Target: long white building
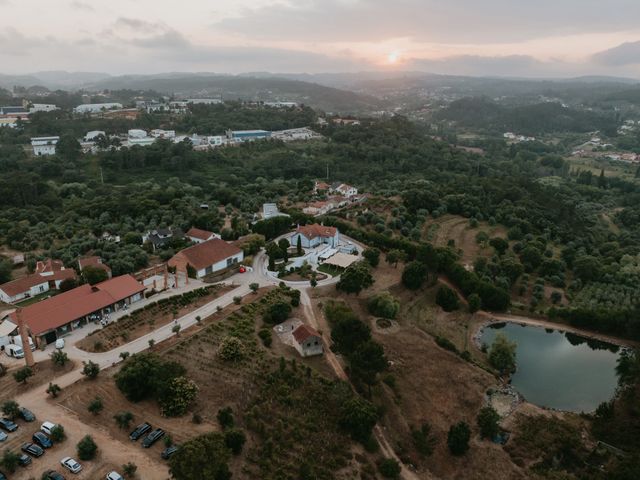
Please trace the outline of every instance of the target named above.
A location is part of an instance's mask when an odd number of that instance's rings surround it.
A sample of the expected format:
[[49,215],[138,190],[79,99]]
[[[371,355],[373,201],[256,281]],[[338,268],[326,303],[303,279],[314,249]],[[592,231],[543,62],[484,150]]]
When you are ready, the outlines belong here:
[[111,103],[83,104],[78,106],[74,108],[74,113],[80,113],[78,114],[87,113],[99,113],[103,111],[115,109],[122,109],[123,105],[120,103],[113,102]]
[[47,137],[35,137],[31,138],[31,143],[33,150],[34,155],[39,156],[54,155],[56,152],[56,145],[60,138],[59,136],[51,136]]

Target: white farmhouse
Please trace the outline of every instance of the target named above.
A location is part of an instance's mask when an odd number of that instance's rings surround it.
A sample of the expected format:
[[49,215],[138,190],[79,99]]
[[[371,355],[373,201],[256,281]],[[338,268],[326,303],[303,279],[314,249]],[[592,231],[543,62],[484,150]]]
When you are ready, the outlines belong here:
[[296,246],[299,238],[303,248],[313,248],[322,244],[326,244],[333,248],[337,247],[339,243],[339,232],[337,228],[325,226],[317,224],[311,224],[313,225],[299,226],[296,231],[292,236],[290,242],[291,245]]
[[51,136],[47,137],[31,137],[31,143],[33,150],[34,155],[39,156],[54,155],[56,152],[56,145],[60,138],[59,136]]
[[209,274],[225,270],[234,267],[244,259],[243,251],[235,245],[226,242],[220,239],[215,238],[210,240],[202,242],[187,248],[179,252],[168,261],[168,265],[182,271],[188,271],[189,266],[195,271],[195,276],[199,279]]

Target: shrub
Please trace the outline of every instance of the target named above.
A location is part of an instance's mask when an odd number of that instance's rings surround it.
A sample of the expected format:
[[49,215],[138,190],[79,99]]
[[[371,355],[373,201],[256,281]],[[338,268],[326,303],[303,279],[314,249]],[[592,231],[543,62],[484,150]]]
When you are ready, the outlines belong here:
[[90,361],[84,362],[83,360],[83,368],[81,373],[89,379],[95,379],[98,375],[100,371],[100,368],[98,364],[93,362],[89,360]]
[[450,451],[453,455],[460,456],[466,453],[469,449],[469,442],[471,434],[469,426],[464,422],[460,422],[450,427],[448,434],[447,444]]
[[494,408],[490,406],[485,406],[479,412],[477,418],[477,423],[480,430],[481,437],[492,439],[498,435],[499,431],[499,426],[498,424],[500,417]]
[[434,450],[435,443],[435,439],[431,432],[431,427],[429,423],[424,422],[419,429],[411,428],[411,433],[412,439],[414,446],[419,453],[424,456],[428,456],[432,454]]
[[198,392],[198,388],[194,381],[181,376],[175,378],[169,382],[168,386],[162,394],[160,401],[163,415],[171,417],[180,416],[185,414],[187,410],[195,400]]
[[427,269],[425,265],[421,262],[417,261],[413,261],[406,265],[404,270],[402,274],[402,282],[405,287],[411,290],[415,290],[419,289],[427,278]]
[[56,384],[54,384],[50,382],[48,387],[46,391],[46,393],[51,395],[54,398],[56,398],[62,389]]
[[243,344],[241,340],[236,337],[229,336],[223,339],[221,343],[218,351],[218,355],[222,360],[226,361],[235,362],[239,361],[243,359],[245,355],[245,349]]
[[114,419],[120,429],[128,429],[134,417],[132,413],[128,411],[123,411],[114,415]]
[[373,315],[389,319],[395,319],[400,309],[400,303],[393,295],[388,292],[381,292],[369,298],[367,305],[369,312]]
[[60,350],[56,350],[52,352],[50,356],[54,365],[62,367],[67,363],[68,359],[68,355],[64,352]]
[[235,429],[225,430],[224,436],[225,444],[231,451],[235,455],[239,455],[242,451],[244,445],[246,441],[246,437],[244,433],[240,430]]
[[270,329],[262,328],[258,333],[258,335],[262,341],[264,346],[266,347],[270,347],[272,343],[272,333]]
[[26,366],[25,366],[13,373],[14,378],[16,382],[26,384],[28,378],[34,375],[33,371],[30,367]]
[[443,308],[446,312],[450,312],[459,309],[459,300],[457,294],[450,288],[446,286],[441,286],[438,290],[436,296],[436,303]]
[[8,400],[3,403],[2,407],[2,411],[3,415],[11,420],[13,420],[19,416],[20,412],[20,408],[17,402],[12,400]]
[[394,459],[388,458],[379,461],[377,465],[381,475],[385,478],[395,479],[399,478],[401,472],[401,468],[399,463]]
[[233,412],[231,407],[226,407],[219,410],[217,414],[217,419],[221,427],[224,429],[232,428],[235,422],[234,421]]
[[7,448],[4,453],[0,462],[3,468],[7,470],[8,472],[13,473],[16,471],[19,464],[19,460],[20,456]]
[[282,301],[278,301],[269,306],[263,315],[263,322],[270,324],[276,324],[280,323],[284,321],[288,318],[291,313],[292,309],[290,304]]
[[93,414],[97,415],[103,410],[104,406],[102,399],[100,397],[96,397],[89,403],[88,407],[88,411]]
[[63,426],[58,424],[51,429],[50,437],[53,442],[58,443],[63,442],[66,438],[66,434]]
[[94,440],[90,435],[84,436],[77,445],[77,451],[79,459],[85,461],[92,460],[96,455],[98,448]]
[[442,348],[451,351],[455,353],[458,353],[457,347],[447,338],[446,337],[436,336],[435,339],[436,344]]

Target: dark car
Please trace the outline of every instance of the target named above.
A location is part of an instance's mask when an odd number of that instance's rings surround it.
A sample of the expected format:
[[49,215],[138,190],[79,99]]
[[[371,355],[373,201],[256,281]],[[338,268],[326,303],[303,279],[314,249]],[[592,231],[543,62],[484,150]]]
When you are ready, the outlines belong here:
[[39,457],[43,455],[44,454],[44,450],[40,447],[37,445],[29,442],[22,444],[21,449],[22,451],[31,455],[35,457]]
[[7,480],[7,478],[1,471],[0,474],[0,480]]
[[18,460],[18,464],[21,466],[25,467],[30,464],[31,464],[32,460],[31,457],[25,454],[20,454]]
[[165,435],[165,433],[163,429],[157,428],[150,433],[144,438],[142,442],[142,446],[145,448],[149,448],[150,447],[157,441]]
[[139,440],[142,436],[151,430],[151,425],[146,422],[142,424],[137,426],[135,430],[130,434],[130,440],[135,441]]
[[53,444],[49,437],[42,432],[37,432],[33,434],[32,439],[37,444],[44,449],[51,448]]
[[178,445],[171,445],[163,450],[161,453],[161,458],[165,459],[166,460],[170,458],[178,449]]
[[48,470],[43,476],[43,478],[45,478],[48,480],[65,480],[65,477],[61,474],[53,470]]
[[34,414],[29,410],[27,408],[21,407],[19,411],[19,414],[21,418],[27,422],[32,422],[36,420],[36,418]]
[[1,418],[0,421],[0,428],[8,432],[13,432],[17,430],[18,427],[19,426],[9,419],[5,418]]

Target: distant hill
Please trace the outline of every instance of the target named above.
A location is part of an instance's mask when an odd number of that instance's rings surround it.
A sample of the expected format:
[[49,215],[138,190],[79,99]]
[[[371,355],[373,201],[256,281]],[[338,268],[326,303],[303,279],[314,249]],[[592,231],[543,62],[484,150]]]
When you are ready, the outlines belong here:
[[186,97],[212,96],[230,100],[241,99],[246,100],[269,101],[278,100],[299,102],[325,111],[345,113],[358,113],[381,109],[382,101],[372,96],[362,95],[350,91],[324,86],[314,83],[285,79],[276,77],[260,78],[240,76],[199,74],[183,75],[174,74],[170,76],[129,76],[113,77],[96,82],[88,87],[96,90],[109,89],[152,90],[163,93]]
[[557,132],[587,132],[597,130],[615,130],[616,122],[615,118],[590,111],[576,109],[565,107],[556,102],[547,102],[528,105],[510,106],[501,105],[485,97],[467,97],[451,103],[448,108],[439,112],[437,116],[439,120],[453,121],[460,125],[473,128],[500,132],[513,131],[521,134],[534,135]]

